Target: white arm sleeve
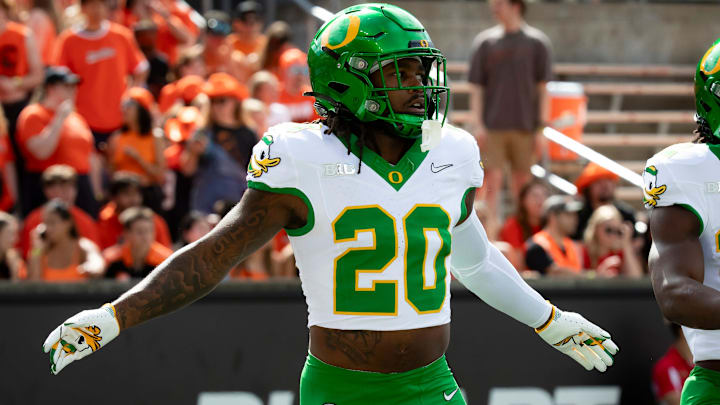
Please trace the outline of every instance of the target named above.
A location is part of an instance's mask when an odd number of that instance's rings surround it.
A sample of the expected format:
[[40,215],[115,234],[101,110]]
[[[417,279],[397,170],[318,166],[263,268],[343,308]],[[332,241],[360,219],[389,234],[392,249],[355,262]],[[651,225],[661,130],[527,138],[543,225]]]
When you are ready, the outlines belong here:
[[552,307],[540,294],[529,286],[520,276],[517,271],[498,249],[489,242],[485,230],[474,212],[463,223],[452,230],[452,247],[450,263],[452,274],[467,288],[492,307],[531,327],[536,328],[545,323],[549,318]]

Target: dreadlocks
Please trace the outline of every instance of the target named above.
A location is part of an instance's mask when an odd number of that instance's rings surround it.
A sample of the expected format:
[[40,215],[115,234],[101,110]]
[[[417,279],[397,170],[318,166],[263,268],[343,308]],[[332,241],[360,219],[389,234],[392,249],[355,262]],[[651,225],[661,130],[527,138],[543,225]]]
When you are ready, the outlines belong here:
[[[369,135],[375,131],[383,131],[388,132],[392,131],[390,125],[382,121],[362,122],[357,119],[347,110],[341,109],[339,113],[329,112],[327,117],[316,121],[329,127],[325,132],[326,135],[334,134],[345,141],[347,148],[347,154],[350,154],[353,146],[357,147],[359,151],[358,175],[361,171],[363,151],[366,145],[374,145],[374,137]],[[354,133],[357,137],[356,145],[352,145],[351,135]]]
[[720,144],[720,138],[713,136],[712,132],[713,132],[708,123],[705,119],[698,117],[696,120],[698,125],[697,129],[693,132],[696,136],[692,142],[695,143],[716,144]]

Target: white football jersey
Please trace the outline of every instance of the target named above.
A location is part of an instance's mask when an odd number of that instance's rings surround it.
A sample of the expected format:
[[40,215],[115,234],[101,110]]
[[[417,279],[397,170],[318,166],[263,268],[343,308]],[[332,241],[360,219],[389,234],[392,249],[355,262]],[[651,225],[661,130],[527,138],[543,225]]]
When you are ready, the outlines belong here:
[[[720,205],[720,146],[701,144],[683,143],[671,146],[660,152],[648,160],[643,174],[644,184],[644,203],[647,209],[666,206],[679,205],[686,208],[698,217],[702,228],[699,238],[704,256],[704,285],[720,291]],[[699,330],[683,326],[683,331],[687,340],[695,361],[714,359],[720,359],[720,330]]]
[[463,130],[445,125],[440,144],[423,153],[418,139],[396,165],[391,165],[368,148],[363,149],[361,166],[357,146],[349,155],[347,145],[333,134],[325,134],[327,127],[321,124],[288,124],[271,127],[254,149],[248,169],[248,186],[255,189],[297,195],[308,205],[307,225],[299,229],[287,230],[295,255],[309,312],[308,325],[350,330],[403,330],[441,325],[450,322],[450,282],[449,259],[452,228],[467,215],[463,198],[469,190],[482,185],[483,174],[478,147],[473,137]]

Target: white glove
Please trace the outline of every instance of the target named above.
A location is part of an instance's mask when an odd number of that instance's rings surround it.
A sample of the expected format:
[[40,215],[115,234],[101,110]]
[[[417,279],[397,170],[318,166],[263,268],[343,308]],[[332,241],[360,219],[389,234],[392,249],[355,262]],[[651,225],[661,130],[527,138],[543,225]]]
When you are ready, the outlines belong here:
[[43,351],[50,354],[51,372],[56,375],[66,366],[76,360],[81,359],[98,350],[118,336],[120,328],[115,315],[115,309],[111,304],[107,304],[100,308],[83,311],[68,319],[50,333],[43,344]]
[[553,306],[551,316],[548,322],[536,331],[542,339],[563,353],[568,355],[579,363],[588,371],[594,368],[603,372],[615,362],[613,357],[619,350],[616,344],[610,340],[610,334],[587,320],[579,314],[570,312],[564,312]]

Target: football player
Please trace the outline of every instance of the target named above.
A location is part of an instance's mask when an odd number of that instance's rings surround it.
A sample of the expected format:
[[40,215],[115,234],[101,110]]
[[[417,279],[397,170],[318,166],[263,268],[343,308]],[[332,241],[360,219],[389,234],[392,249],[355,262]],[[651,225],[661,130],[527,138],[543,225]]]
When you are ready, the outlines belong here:
[[644,170],[644,204],[651,210],[650,227],[653,243],[649,258],[652,284],[658,304],[666,318],[681,325],[692,353],[695,365],[683,388],[681,399],[683,405],[720,403],[720,291],[720,215],[720,180],[717,176],[720,171],[720,38],[708,50],[698,64],[695,76],[695,88],[697,136],[693,143],[683,143],[670,146],[649,159]]
[[464,404],[459,388],[444,358],[450,335],[450,272],[490,305],[531,327],[547,342],[580,363],[585,368],[606,371],[618,349],[608,333],[577,314],[557,309],[528,286],[501,253],[491,245],[473,209],[474,189],[482,185],[483,173],[478,147],[472,135],[443,123],[444,112],[437,108],[441,95],[448,90],[444,75],[445,61],[418,20],[406,11],[391,5],[363,4],[342,11],[320,29],[309,48],[308,59],[316,108],[325,119],[311,124],[284,124],[271,128],[254,149],[248,171],[249,189],[241,201],[209,235],[174,254],[148,277],[112,303],[95,310],[84,311],[66,321],[49,335],[43,348],[51,354],[51,371],[56,374],[71,362],[98,350],[125,329],[187,305],[211,291],[234,265],[267,242],[280,228],[285,228],[292,242],[309,311],[310,351],[300,381],[300,401],[304,404]]

